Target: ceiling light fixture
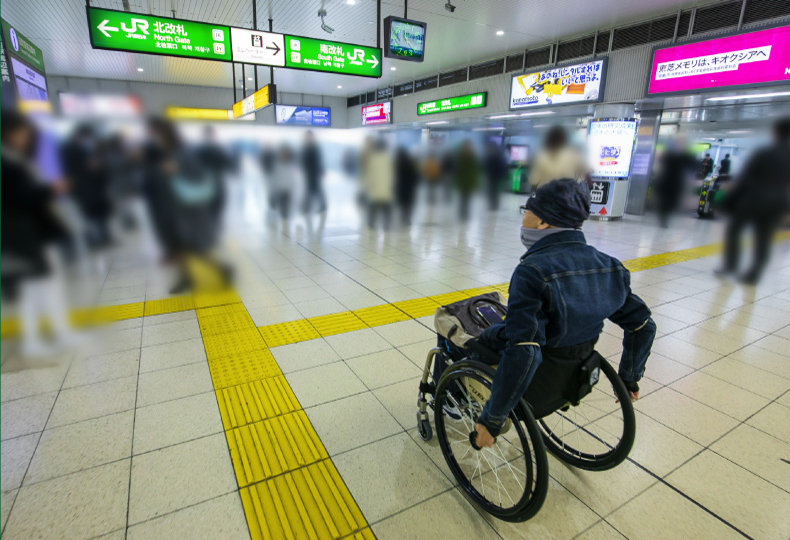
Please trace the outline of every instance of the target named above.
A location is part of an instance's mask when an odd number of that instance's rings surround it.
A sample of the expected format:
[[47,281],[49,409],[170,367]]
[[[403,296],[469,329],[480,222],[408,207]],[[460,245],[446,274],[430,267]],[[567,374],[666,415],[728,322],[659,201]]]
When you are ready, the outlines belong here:
[[342,88],[342,85],[337,85],[337,88],[340,89]]
[[491,119],[495,119],[512,118],[519,116],[515,114],[505,114],[501,115],[497,115],[488,117]]
[[254,79],[252,77],[248,77],[247,81],[248,80],[251,81]]
[[427,122],[426,125],[434,125],[447,124],[450,122],[446,121],[435,121],[433,122]]
[[392,70],[390,71],[395,71],[396,69],[395,65],[394,67],[393,65],[390,69]]
[[354,5],[356,4],[356,0],[348,0],[345,2],[349,5]]
[[729,134],[739,134],[752,133],[752,130],[731,130],[733,131],[728,131]]
[[501,36],[504,35],[504,31],[500,30],[499,29],[496,33],[497,36]]
[[552,111],[544,111],[540,112],[523,113],[517,116],[523,117],[538,116],[540,116],[552,114],[556,114]]
[[717,141],[716,140],[715,138],[701,138],[701,140],[713,141]]
[[483,127],[479,128],[474,128],[473,131],[499,131],[504,129],[504,127]]
[[137,68],[138,73],[139,72],[143,72],[145,70],[142,68]]
[[790,96],[790,92],[774,92],[772,93],[753,94],[747,95],[724,96],[709,98],[706,99],[706,101],[721,101],[743,99],[763,98],[770,97]]

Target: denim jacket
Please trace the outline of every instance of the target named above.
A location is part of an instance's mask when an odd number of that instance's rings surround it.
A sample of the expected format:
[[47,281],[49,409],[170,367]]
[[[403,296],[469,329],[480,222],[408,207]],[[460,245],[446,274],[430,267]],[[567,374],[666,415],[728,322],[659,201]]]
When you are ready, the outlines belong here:
[[576,345],[597,339],[603,328],[604,320],[609,319],[624,330],[623,351],[619,367],[620,378],[628,382],[641,380],[656,332],[656,326],[645,303],[630,290],[630,273],[619,261],[586,244],[584,234],[579,230],[565,230],[543,237],[529,249],[513,273],[509,287],[508,313],[504,324],[490,327],[481,336],[481,344],[504,351],[494,378],[491,397],[485,406],[479,420],[494,435],[498,434],[508,415],[525,393],[542,359],[541,347],[561,348]]

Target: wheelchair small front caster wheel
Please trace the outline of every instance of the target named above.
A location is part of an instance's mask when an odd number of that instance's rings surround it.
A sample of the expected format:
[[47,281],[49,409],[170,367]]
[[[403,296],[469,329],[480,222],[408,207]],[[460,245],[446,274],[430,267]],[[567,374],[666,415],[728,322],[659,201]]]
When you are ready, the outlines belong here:
[[421,439],[426,442],[431,440],[433,435],[431,426],[430,421],[426,419],[421,419],[423,420],[418,420],[418,431]]

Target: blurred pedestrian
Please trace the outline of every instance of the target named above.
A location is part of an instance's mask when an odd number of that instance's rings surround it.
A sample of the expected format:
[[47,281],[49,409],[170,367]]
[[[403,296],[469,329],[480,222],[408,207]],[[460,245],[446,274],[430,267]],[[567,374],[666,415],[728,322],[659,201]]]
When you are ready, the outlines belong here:
[[382,225],[385,230],[389,228],[391,218],[395,177],[393,161],[388,151],[386,143],[382,138],[375,142],[362,161],[362,184],[366,203],[368,207],[367,223],[369,228],[375,228],[378,216],[381,215]]
[[545,137],[543,147],[538,153],[528,179],[533,192],[541,186],[558,179],[571,178],[580,181],[584,179],[585,168],[583,160],[579,152],[569,144],[567,132],[562,126],[556,125],[549,129]]
[[197,157],[204,168],[213,177],[212,179],[217,190],[216,196],[213,199],[212,216],[215,221],[217,229],[220,227],[222,214],[227,198],[227,190],[225,182],[225,176],[232,168],[232,162],[230,156],[221,145],[217,142],[214,127],[209,125],[204,128],[204,139],[201,145],[197,149]]
[[502,183],[505,179],[507,175],[507,162],[499,145],[493,141],[489,141],[486,148],[486,154],[484,164],[486,176],[487,190],[487,194],[489,210],[493,211],[498,210],[500,193],[502,188]]
[[441,182],[442,176],[442,167],[440,162],[436,153],[432,151],[427,157],[423,165],[423,176],[428,192],[428,204],[433,207],[436,203],[437,195],[437,191]]
[[686,148],[685,140],[673,140],[668,146],[666,151],[660,159],[660,167],[655,186],[655,192],[657,199],[657,210],[661,227],[668,227],[669,217],[678,210],[684,194],[688,176],[693,175],[696,165],[694,157]]
[[177,159],[181,146],[180,138],[172,124],[161,118],[150,118],[147,125],[148,140],[145,146],[143,159],[144,163],[143,189],[154,231],[163,253],[163,262],[170,262],[174,260],[177,249],[173,219],[172,209],[174,202],[170,182],[177,169]]
[[305,144],[302,154],[302,164],[305,182],[305,196],[303,204],[303,212],[306,214],[310,213],[314,204],[318,204],[318,212],[322,214],[326,212],[327,206],[326,199],[322,184],[322,179],[324,172],[321,151],[315,140],[315,137],[312,131],[307,131],[305,135]]
[[740,237],[744,228],[751,225],[755,233],[754,246],[754,257],[751,268],[740,278],[746,284],[756,284],[762,275],[769,259],[772,237],[790,210],[790,118],[777,120],[773,128],[773,144],[758,150],[749,159],[732,189],[728,192],[725,206],[731,213],[730,221],[727,227],[725,238],[724,266],[716,272],[720,275],[735,272],[738,267],[740,256]]
[[720,163],[719,176],[725,176],[730,174],[731,166],[731,162],[730,155],[731,154],[727,153]]
[[0,121],[0,214],[2,222],[0,226],[2,267],[0,272],[3,294],[13,299],[19,297],[22,332],[22,351],[25,356],[48,356],[54,352],[41,338],[38,327],[42,316],[47,316],[58,345],[70,344],[72,336],[68,320],[66,300],[59,273],[60,264],[55,249],[55,244],[68,238],[67,231],[52,209],[53,200],[68,189],[63,181],[44,184],[32,162],[36,146],[36,129],[27,118],[17,112],[3,111]]
[[397,149],[396,160],[396,171],[395,188],[396,200],[400,210],[402,224],[409,227],[411,223],[413,210],[416,199],[416,195],[419,179],[418,171],[415,163],[407,149],[401,147]]
[[462,221],[467,221],[470,216],[471,199],[473,194],[479,186],[480,166],[471,141],[467,140],[462,143],[458,157],[455,175],[455,186],[459,193],[460,198],[459,205],[459,216]]
[[296,162],[296,158],[292,149],[286,144],[280,145],[280,147],[273,165],[273,170],[269,184],[269,199],[274,201],[274,208],[278,210],[284,227],[289,219],[292,201],[293,185],[294,187],[298,174],[298,166]]
[[702,161],[700,167],[701,174],[703,179],[705,178],[713,172],[714,163],[709,153],[708,153]]

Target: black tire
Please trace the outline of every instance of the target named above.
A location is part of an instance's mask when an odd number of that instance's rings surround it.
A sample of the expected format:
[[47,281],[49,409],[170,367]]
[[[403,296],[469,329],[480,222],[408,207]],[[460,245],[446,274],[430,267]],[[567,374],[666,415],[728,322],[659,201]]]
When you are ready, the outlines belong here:
[[[584,398],[578,407],[567,407],[538,420],[546,449],[559,459],[572,466],[589,471],[602,471],[610,469],[622,463],[627,457],[634,443],[636,432],[636,425],[634,411],[627,389],[613,367],[603,359],[600,367],[603,375],[590,395]],[[589,403],[594,400],[601,400],[605,405],[599,409]],[[614,410],[606,411],[606,400],[610,398]],[[592,416],[582,411],[586,409],[593,412]],[[571,430],[558,429],[560,425]]]
[[425,419],[418,421],[418,432],[422,440],[427,442],[431,440],[433,436],[431,426],[429,420]]
[[[500,435],[494,447],[477,451],[471,444],[469,437],[484,401],[472,398],[467,390],[460,391],[462,381],[475,381],[490,393],[494,372],[490,367],[475,362],[463,361],[455,364],[445,371],[437,387],[435,405],[435,429],[445,460],[464,493],[471,501],[496,518],[510,522],[523,522],[537,514],[545,500],[549,483],[548,460],[540,431],[526,403],[521,401],[509,416],[510,426],[506,433]],[[461,398],[468,404],[463,413],[454,418],[444,411],[444,404],[457,406]],[[466,456],[477,457],[477,466],[470,476],[466,471]],[[477,468],[480,468],[479,488],[475,485]],[[486,495],[486,484],[492,490],[490,499]],[[484,472],[484,461],[491,470]],[[467,397],[458,398],[459,393]],[[505,499],[501,498],[504,490]]]

